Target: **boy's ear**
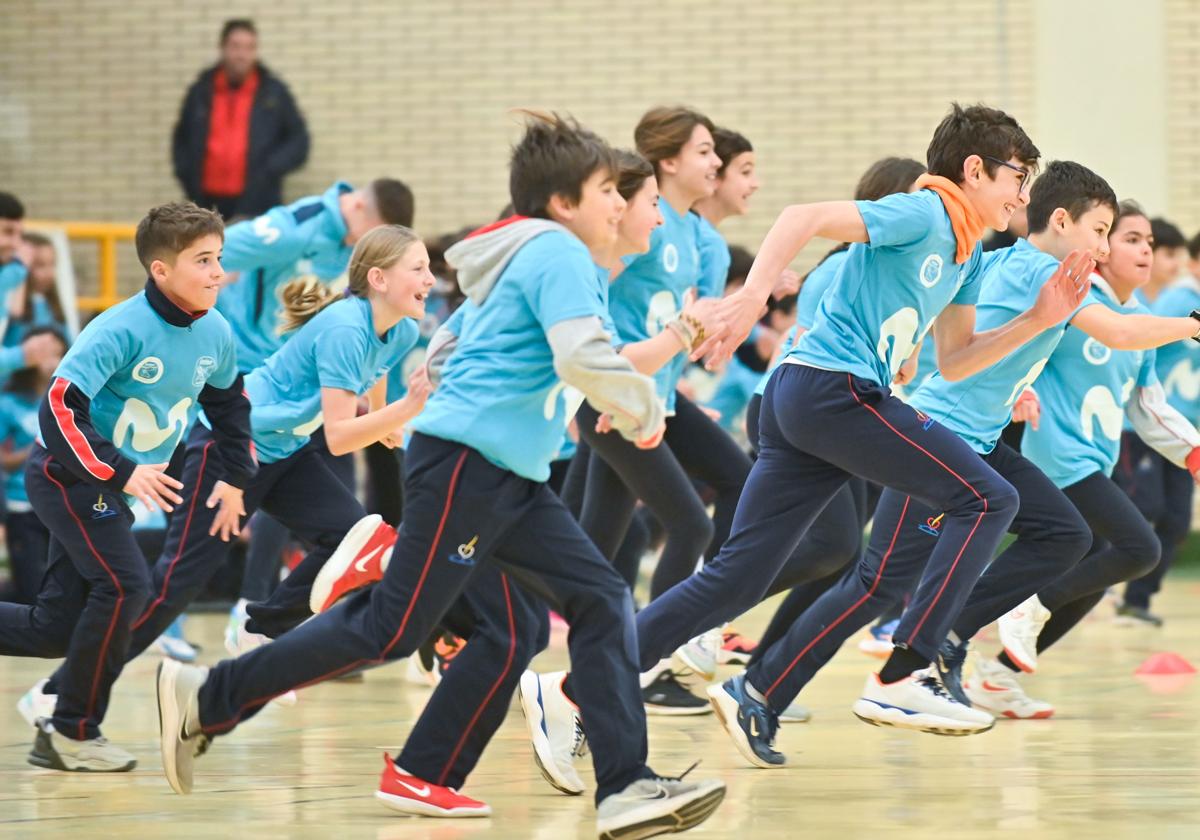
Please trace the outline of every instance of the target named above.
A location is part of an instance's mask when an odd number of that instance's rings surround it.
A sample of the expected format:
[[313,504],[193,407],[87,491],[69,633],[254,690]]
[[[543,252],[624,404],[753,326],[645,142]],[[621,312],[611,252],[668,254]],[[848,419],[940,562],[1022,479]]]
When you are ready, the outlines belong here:
[[569,221],[573,219],[576,206],[568,197],[560,193],[556,193],[551,195],[547,203],[547,213],[552,220],[560,222]]
[[1050,219],[1050,225],[1060,232],[1065,231],[1066,225],[1069,220],[1072,220],[1069,213],[1065,208],[1057,207],[1052,213]]
[[963,162],[962,177],[964,187],[966,184],[977,185],[986,174],[982,159],[979,155],[973,154],[966,157]]
[[165,279],[169,271],[170,267],[164,260],[156,259],[151,262],[150,269],[150,273],[153,279],[157,281],[161,281]]

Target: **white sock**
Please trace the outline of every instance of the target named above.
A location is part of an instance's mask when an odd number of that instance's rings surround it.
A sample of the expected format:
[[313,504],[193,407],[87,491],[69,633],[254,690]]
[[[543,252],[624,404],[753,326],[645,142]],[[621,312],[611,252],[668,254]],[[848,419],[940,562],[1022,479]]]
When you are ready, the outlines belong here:
[[746,692],[751,698],[764,705],[767,705],[767,698],[751,684],[749,680],[744,680],[744,685]]

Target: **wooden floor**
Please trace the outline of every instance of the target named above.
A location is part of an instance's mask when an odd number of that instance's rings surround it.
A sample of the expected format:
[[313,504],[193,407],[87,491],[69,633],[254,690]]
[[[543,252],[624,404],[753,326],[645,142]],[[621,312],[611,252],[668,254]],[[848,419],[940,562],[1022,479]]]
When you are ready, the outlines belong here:
[[[704,759],[696,774],[721,776],[729,784],[726,802],[711,820],[688,837],[820,837],[1023,838],[1200,838],[1200,692],[1195,681],[1148,685],[1134,676],[1134,669],[1153,652],[1174,651],[1200,666],[1200,584],[1176,579],[1156,606],[1169,619],[1162,630],[1115,627],[1106,604],[1043,661],[1042,673],[1026,680],[1031,693],[1055,703],[1059,712],[1051,721],[1002,721],[987,735],[956,739],[866,727],[848,711],[873,663],[849,644],[805,693],[815,717],[810,724],[785,726],[779,743],[792,764],[785,770],[753,770],[740,759],[711,715],[687,720],[650,720],[651,762],[662,773],[680,772],[696,759]],[[273,707],[215,746],[197,765],[196,791],[190,798],[173,795],[160,773],[152,683],[156,658],[147,655],[130,665],[116,689],[105,734],[138,755],[140,763],[134,773],[94,776],[37,770],[24,762],[32,737],[13,707],[18,696],[48,669],[35,660],[0,659],[0,836],[61,838],[312,837],[455,840],[474,837],[583,838],[594,837],[594,811],[589,797],[560,796],[542,781],[532,761],[519,710],[515,708],[465,791],[492,804],[495,816],[488,820],[437,821],[398,817],[373,799],[383,749],[400,744],[429,691],[404,681],[404,663],[374,671],[360,684],[328,684],[305,690],[294,708]],[[220,616],[193,617],[188,630],[212,659],[220,648]],[[566,661],[560,635],[538,662],[548,669]],[[768,611],[762,607],[743,622],[745,631],[761,628]],[[976,646],[994,652],[993,640]]]

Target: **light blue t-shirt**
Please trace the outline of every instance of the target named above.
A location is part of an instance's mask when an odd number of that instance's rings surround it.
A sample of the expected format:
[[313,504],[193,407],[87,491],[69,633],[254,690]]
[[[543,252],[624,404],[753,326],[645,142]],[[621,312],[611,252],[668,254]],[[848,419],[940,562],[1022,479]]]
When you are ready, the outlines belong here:
[[[1085,300],[1061,325],[1045,330],[991,366],[963,380],[950,382],[937,372],[908,398],[908,403],[954,432],[980,454],[988,454],[994,449],[1004,428],[1011,422],[1013,406],[1025,388],[1036,381],[1066,331],[1066,323],[1084,306],[1095,302]],[[976,330],[985,331],[999,327],[1028,310],[1036,301],[1043,285],[1058,268],[1060,261],[1020,238],[1012,247],[984,253],[979,299],[976,305]]]
[[818,265],[811,270],[805,278],[798,295],[796,324],[805,330],[812,328],[820,302],[836,279],[847,258],[848,249],[831,253]]
[[851,244],[843,267],[827,293],[822,296],[812,328],[803,334],[788,358],[821,369],[844,372],[886,386],[928,330],[933,319],[949,304],[974,305],[979,293],[978,272],[983,248],[979,243],[964,265],[955,264],[956,242],[950,220],[937,193],[927,190],[889,195],[877,201],[856,202],[867,229],[870,243]]
[[[682,310],[684,293],[701,282],[702,271],[694,213],[679,214],[665,200],[659,206],[665,223],[652,232],[650,249],[647,253],[626,259],[626,268],[611,285],[609,292],[611,317],[622,343],[634,343],[654,337]],[[654,374],[658,394],[669,411],[673,409],[676,385],[686,363],[686,355],[679,353]]]
[[122,454],[139,464],[168,463],[179,441],[191,427],[199,410],[197,397],[207,383],[221,390],[232,385],[238,373],[230,326],[218,311],[212,310],[185,327],[171,325],[155,312],[143,291],[98,315],[84,328],[53,374],[74,384],[91,400],[90,413],[95,431],[112,442]]
[[222,289],[216,307],[231,323],[236,338],[239,370],[248,372],[262,365],[268,356],[284,344],[286,337],[278,334],[281,305],[279,295],[281,287],[298,276],[313,275],[322,280],[334,280],[346,271],[353,248],[344,242],[348,231],[338,202],[341,195],[353,189],[348,183],[338,181],[322,195],[306,197],[286,206],[275,207],[257,218],[235,224],[226,229],[221,261],[226,272],[240,272],[237,281]]
[[[1166,394],[1169,404],[1193,424],[1200,424],[1200,344],[1190,338],[1160,347],[1156,352],[1156,372]],[[1150,308],[1154,314],[1167,317],[1186,317],[1194,310],[1200,309],[1200,280],[1189,277],[1174,284],[1162,292]]]
[[296,331],[285,345],[244,379],[245,389],[250,399],[252,436],[260,463],[271,463],[284,459],[302,448],[322,422],[321,388],[331,388],[364,394],[417,344],[418,323],[409,317],[402,320],[381,337],[373,329],[370,302],[365,298],[351,297],[331,304]]
[[689,213],[695,224],[701,271],[697,291],[699,297],[722,297],[727,283],[731,260],[729,247],[725,240],[713,225],[697,213]]
[[565,427],[578,408],[578,398],[570,400],[567,387],[557,376],[546,331],[559,322],[577,318],[606,317],[606,285],[581,240],[565,232],[551,230],[534,237],[513,256],[482,305],[463,305],[448,322],[459,336],[458,346],[443,367],[441,381],[421,414],[409,425],[414,431],[471,446],[495,464],[532,481],[545,482],[550,475],[550,463],[563,445]]
[[[39,433],[38,416],[40,400],[37,396],[10,392],[0,393],[0,444],[9,443],[14,451],[27,447],[35,441]],[[6,500],[11,511],[27,511],[31,509],[24,483],[24,469],[18,469],[6,474],[4,483]]]
[[[1038,466],[1060,488],[1072,485],[1094,473],[1110,475],[1118,459],[1125,406],[1132,398],[1135,387],[1149,387],[1159,382],[1155,370],[1155,350],[1123,351],[1111,349],[1071,326],[1051,356],[1037,383],[1036,389],[1041,406],[1039,429],[1026,427],[1022,441],[1022,454]],[[1095,274],[1085,305],[1101,304],[1117,312],[1148,314],[1148,309],[1133,297],[1124,306],[1117,301],[1103,281]]]

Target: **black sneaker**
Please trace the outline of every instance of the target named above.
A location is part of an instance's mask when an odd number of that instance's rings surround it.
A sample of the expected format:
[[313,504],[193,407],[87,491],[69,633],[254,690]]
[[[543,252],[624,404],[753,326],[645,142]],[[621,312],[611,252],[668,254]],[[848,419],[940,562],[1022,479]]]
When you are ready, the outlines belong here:
[[946,691],[958,702],[968,707],[972,705],[962,686],[962,674],[968,651],[968,642],[962,642],[956,645],[947,639],[941,646],[934,664],[941,682]]
[[1116,612],[1119,623],[1132,625],[1141,624],[1146,626],[1161,627],[1164,622],[1162,618],[1154,614],[1147,608],[1122,603],[1117,608]]
[[670,670],[665,670],[648,686],[641,690],[646,714],[677,716],[684,715],[697,715],[711,713],[712,708],[709,702],[694,695],[681,684]]

